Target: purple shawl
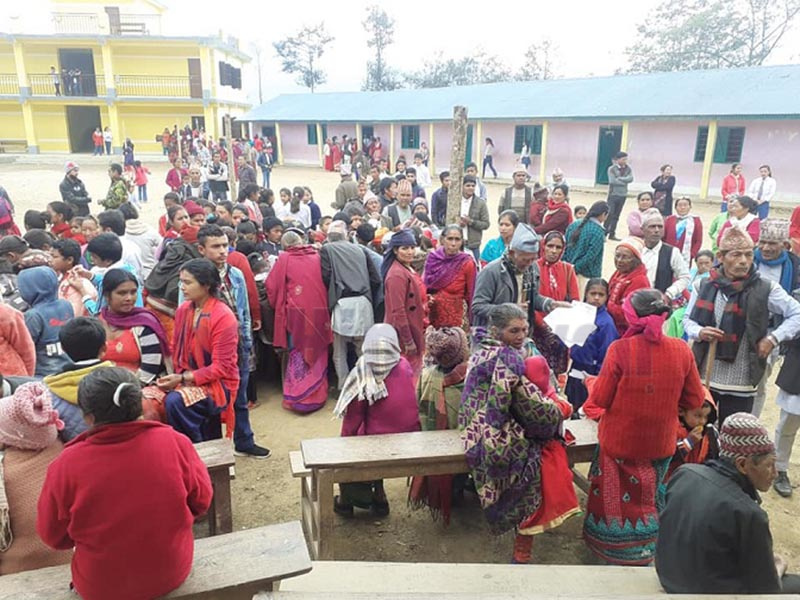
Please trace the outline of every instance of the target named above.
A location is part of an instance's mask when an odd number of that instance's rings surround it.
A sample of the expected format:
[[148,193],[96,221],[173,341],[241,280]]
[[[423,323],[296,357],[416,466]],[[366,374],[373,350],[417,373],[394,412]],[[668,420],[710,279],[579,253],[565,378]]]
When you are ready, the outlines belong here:
[[109,308],[106,306],[101,309],[101,315],[104,321],[110,326],[121,329],[130,329],[134,327],[147,327],[153,331],[158,338],[162,353],[165,357],[170,355],[170,345],[165,331],[160,321],[151,312],[144,308],[135,307],[131,312],[126,315],[121,315],[111,312]]
[[473,259],[470,255],[465,252],[460,252],[454,255],[447,255],[441,246],[429,254],[425,265],[423,281],[428,291],[438,291],[443,289],[449,285],[456,277],[465,263]]

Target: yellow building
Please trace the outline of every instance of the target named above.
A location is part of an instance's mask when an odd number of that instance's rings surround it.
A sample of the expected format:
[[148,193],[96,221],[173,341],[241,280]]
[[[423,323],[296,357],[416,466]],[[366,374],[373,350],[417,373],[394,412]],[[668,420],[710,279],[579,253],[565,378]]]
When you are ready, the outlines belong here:
[[130,138],[138,150],[158,153],[162,146],[155,138],[167,127],[190,125],[204,128],[210,137],[222,136],[222,119],[225,113],[235,117],[250,108],[242,84],[242,67],[251,59],[240,51],[236,40],[219,37],[177,37],[162,34],[162,20],[166,8],[160,3],[148,0],[118,0],[113,3],[51,0],[49,15],[36,11],[37,16],[22,23],[12,17],[0,25],[0,146],[26,148],[29,153],[48,152],[92,152],[92,131],[97,127],[111,127],[114,149],[118,153],[125,138]]

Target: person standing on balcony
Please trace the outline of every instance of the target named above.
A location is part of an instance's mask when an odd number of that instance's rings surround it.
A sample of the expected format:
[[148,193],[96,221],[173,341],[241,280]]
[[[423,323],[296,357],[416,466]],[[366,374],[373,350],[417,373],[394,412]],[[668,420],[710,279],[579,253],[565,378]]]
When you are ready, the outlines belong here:
[[103,131],[102,137],[105,147],[106,155],[111,155],[112,151],[112,147],[113,135],[111,130],[109,126],[106,126]]
[[83,96],[82,83],[82,71],[78,68],[74,68],[69,71],[72,83],[72,95],[79,96]]
[[63,83],[64,93],[66,96],[72,95],[72,87],[71,76],[68,71],[62,67],[60,75]]
[[50,75],[52,82],[54,86],[55,94],[57,96],[61,96],[61,90],[60,92],[61,82],[60,76],[53,65],[50,68]]

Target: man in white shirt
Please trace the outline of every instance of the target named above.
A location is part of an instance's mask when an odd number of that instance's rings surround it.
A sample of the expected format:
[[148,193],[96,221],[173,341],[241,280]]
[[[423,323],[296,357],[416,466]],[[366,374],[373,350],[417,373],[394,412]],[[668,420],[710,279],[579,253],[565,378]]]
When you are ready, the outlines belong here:
[[642,254],[642,261],[646,268],[651,285],[665,294],[671,300],[677,298],[687,289],[690,277],[688,267],[679,250],[673,246],[663,243],[662,239],[664,232],[664,220],[658,209],[651,208],[644,212],[642,218],[642,227],[645,247]]

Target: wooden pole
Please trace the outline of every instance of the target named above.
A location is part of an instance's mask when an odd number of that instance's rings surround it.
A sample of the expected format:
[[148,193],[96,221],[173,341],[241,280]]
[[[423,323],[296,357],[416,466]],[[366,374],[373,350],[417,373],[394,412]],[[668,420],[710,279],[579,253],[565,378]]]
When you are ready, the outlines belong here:
[[715,362],[718,340],[715,339],[710,342],[709,348],[706,359],[705,380],[704,384],[706,388],[710,391],[710,385],[714,362]]
[[235,173],[234,160],[232,144],[232,121],[230,115],[226,113],[223,118],[224,134],[228,151],[227,156],[228,175],[231,201],[235,203],[238,196],[237,191],[237,185]]
[[468,119],[467,114],[467,108],[463,106],[455,106],[453,110],[453,131],[450,168],[451,182],[447,197],[448,197],[446,216],[446,224],[452,224],[459,223],[462,193],[462,181],[464,170]]

